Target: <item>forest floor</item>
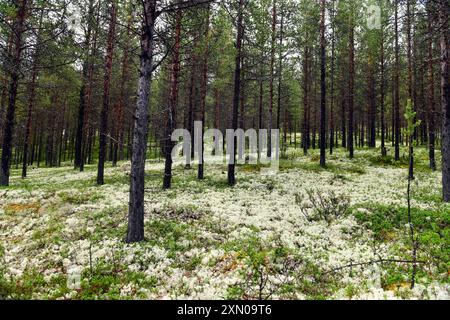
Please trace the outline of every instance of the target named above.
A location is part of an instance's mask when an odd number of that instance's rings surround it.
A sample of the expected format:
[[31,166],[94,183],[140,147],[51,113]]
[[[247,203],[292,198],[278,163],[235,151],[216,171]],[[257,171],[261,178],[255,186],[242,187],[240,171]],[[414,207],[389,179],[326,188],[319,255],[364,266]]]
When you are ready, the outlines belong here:
[[[441,174],[427,169],[427,150],[416,148],[416,177],[412,187],[412,217],[418,244],[417,256],[418,264],[415,289],[410,290],[412,261],[406,205],[407,170],[406,149],[402,149],[403,159],[398,162],[378,156],[380,150],[358,149],[354,160],[349,160],[344,150],[337,150],[333,156],[328,156],[328,168],[319,168],[318,150],[305,157],[300,149],[291,148],[280,165],[280,173],[272,175],[260,174],[260,166],[242,165],[237,168],[237,186],[231,189],[226,185],[226,166],[205,166],[205,181],[196,180],[196,167],[188,171],[180,166],[174,169],[173,190],[165,191],[161,189],[163,165],[156,160],[149,161],[146,169],[145,242],[129,245],[123,242],[126,233],[130,165],[126,161],[105,170],[105,186],[95,186],[96,166],[87,166],[84,173],[75,172],[69,165],[59,168],[30,168],[28,178],[22,181],[19,170],[13,170],[10,188],[0,188],[0,298],[39,299],[409,299],[450,299],[450,205],[441,202]],[[81,280],[78,287],[72,285],[70,278],[78,275]]]

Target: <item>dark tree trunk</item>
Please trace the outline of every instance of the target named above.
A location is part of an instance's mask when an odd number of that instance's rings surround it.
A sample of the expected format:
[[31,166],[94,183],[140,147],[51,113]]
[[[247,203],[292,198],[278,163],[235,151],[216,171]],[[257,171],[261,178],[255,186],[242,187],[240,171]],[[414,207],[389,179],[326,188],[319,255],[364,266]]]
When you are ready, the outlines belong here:
[[272,150],[271,131],[273,127],[273,117],[274,95],[274,75],[275,55],[276,33],[277,10],[276,7],[276,0],[273,0],[272,13],[272,19],[271,42],[270,65],[269,90],[269,97],[268,120],[268,137],[267,135],[268,145],[267,156],[270,158],[272,155]]
[[380,100],[380,111],[381,133],[381,154],[384,158],[387,154],[385,143],[386,134],[385,111],[385,60],[384,37],[384,30],[382,26],[381,33],[381,37],[380,41],[381,45],[381,57],[380,55],[381,60],[380,62],[381,72],[380,87],[381,85],[380,92],[381,97]]
[[321,66],[321,90],[320,113],[320,166],[325,168],[326,164],[326,46],[325,33],[326,29],[325,22],[325,4],[326,4],[325,0],[322,0],[321,17],[321,27],[320,25],[321,33],[320,39],[321,49],[321,56],[320,60]]
[[165,147],[164,151],[165,157],[165,167],[163,183],[163,189],[167,189],[171,188],[172,174],[172,157],[171,152],[173,148],[173,143],[171,137],[172,133],[176,126],[176,114],[178,107],[178,92],[179,90],[178,81],[180,70],[180,44],[182,13],[179,9],[176,14],[175,41],[172,56],[170,76],[170,84],[169,105],[166,124],[166,133],[164,137],[165,141]]
[[241,87],[240,92],[239,113],[238,128],[245,130],[245,108],[246,98],[245,94],[246,86],[246,78],[245,71],[246,65],[245,46],[245,42],[243,39],[242,50],[243,54],[242,55],[242,65],[241,70],[242,68],[241,77],[241,83],[240,81]]
[[[244,35],[243,20],[243,13],[245,0],[239,0],[237,27],[236,47],[237,51],[235,59],[234,89],[233,102],[232,125],[233,130],[238,130],[238,116],[240,96],[240,83],[241,79],[242,47],[242,43]],[[233,150],[230,150],[230,157],[228,167],[228,184],[233,187],[236,183],[235,174],[237,140],[235,137],[234,142],[234,146]]]
[[215,128],[220,130],[221,123],[220,118],[221,118],[221,114],[220,101],[221,103],[220,96],[220,92],[218,88],[215,88],[214,91],[214,126]]
[[[346,113],[346,102],[347,104],[345,90],[342,88],[341,91],[342,91],[341,104],[341,130],[342,148],[347,148],[347,129],[346,122],[347,124]],[[342,87],[345,87],[344,86],[342,83]]]
[[97,185],[104,185],[104,166],[106,158],[106,152],[108,129],[108,117],[110,105],[110,90],[112,71],[112,67],[114,51],[115,38],[116,20],[117,16],[116,11],[116,0],[111,0],[110,26],[109,27],[106,56],[104,81],[103,86],[103,102],[100,119],[99,142],[99,159],[98,164]]
[[443,200],[446,202],[450,202],[450,108],[449,103],[450,99],[449,76],[449,57],[448,50],[449,46],[448,37],[448,0],[441,0],[439,14],[441,27],[440,36],[441,66],[441,93],[442,115],[442,170],[443,192]]
[[394,23],[395,27],[395,55],[394,78],[394,138],[395,160],[399,161],[400,157],[400,94],[399,89],[400,91],[399,80],[399,45],[398,22],[398,0],[395,0],[395,19]]
[[428,64],[427,62],[428,70],[428,115],[429,137],[429,162],[430,168],[434,171],[436,170],[435,147],[436,134],[435,113],[435,107],[434,92],[435,84],[434,79],[433,56],[433,31],[432,22],[433,16],[432,11],[431,4],[428,4]]
[[12,148],[12,142],[14,126],[15,112],[18,87],[20,75],[20,67],[22,58],[23,44],[23,39],[28,6],[28,0],[17,1],[16,8],[17,12],[13,28],[14,34],[14,49],[11,70],[9,90],[9,100],[6,117],[4,128],[0,174],[0,185],[5,186],[9,186],[10,167]]
[[[206,110],[206,102],[208,79],[208,62],[209,48],[208,50],[209,42],[210,18],[210,10],[209,5],[207,9],[207,14],[205,34],[205,39],[203,56],[202,77],[202,82],[201,99],[200,104],[201,108],[200,113],[202,125],[201,140],[201,151],[199,154],[198,179],[203,181],[204,177],[204,134]],[[244,103],[242,101],[242,106]]]
[[263,129],[263,98],[264,94],[263,77],[264,76],[262,66],[260,72],[259,86],[259,90],[258,109],[258,118],[259,124],[258,122],[258,127],[260,130]]
[[[120,94],[118,103],[116,111],[116,131],[113,155],[113,166],[116,166],[118,160],[122,160],[123,154],[122,149],[123,151],[124,137],[124,116],[126,89],[126,83],[128,79],[129,59],[129,45],[127,41],[123,50],[122,67],[122,71],[120,85]],[[130,8],[128,11],[129,17],[127,24],[127,29],[126,34],[127,40],[131,35],[131,31],[133,19],[133,15]]]
[[82,82],[80,90],[80,101],[78,113],[78,119],[76,136],[75,145],[75,156],[74,167],[80,169],[80,171],[83,171],[84,162],[83,157],[83,141],[84,123],[86,103],[86,90],[88,78],[89,66],[89,57],[88,57],[92,31],[92,17],[94,13],[94,0],[89,0],[88,25],[83,49],[85,54],[83,66],[82,77]]
[[143,10],[144,16],[143,21],[141,41],[140,68],[139,73],[138,96],[134,116],[133,148],[131,164],[130,195],[128,221],[128,226],[126,242],[130,243],[144,240],[144,195],[145,173],[145,165],[147,145],[148,129],[148,113],[149,99],[151,91],[151,78],[153,65],[154,35],[154,28],[156,13],[156,0],[145,0],[143,3]]
[[4,128],[5,115],[6,111],[6,107],[8,95],[9,73],[9,69],[8,60],[12,52],[13,46],[13,42],[14,38],[13,36],[9,36],[8,43],[6,51],[6,55],[7,59],[5,59],[3,65],[3,69],[4,73],[2,81],[2,88],[0,101],[0,141],[2,141],[3,135],[3,131],[1,128]]
[[[278,86],[277,107],[277,129],[280,129],[281,106],[282,95],[283,65],[283,48],[284,26],[284,17],[283,8],[281,8],[281,18],[280,29],[279,50],[278,81]],[[284,128],[284,132],[286,132],[286,128]]]
[[302,145],[304,154],[307,155],[308,151],[308,140],[309,132],[308,127],[309,101],[309,60],[308,62],[309,56],[309,50],[306,44],[303,60],[303,74],[304,78],[303,89],[304,93],[303,94],[303,124]]
[[[191,134],[191,158],[193,158],[195,153],[194,146],[194,118],[196,111],[196,107],[194,104],[194,97],[195,77],[197,61],[197,57],[194,49],[193,49],[191,53],[191,61],[192,59],[189,87],[188,100],[189,104],[188,117],[188,127],[187,125],[188,130]],[[190,157],[186,166],[187,169],[191,168]],[[195,41],[193,47],[197,47]]]
[[36,82],[38,74],[38,69],[39,49],[40,45],[39,36],[42,26],[43,16],[44,11],[41,10],[38,29],[38,41],[37,41],[33,59],[33,65],[32,70],[31,81],[29,89],[29,94],[27,115],[27,119],[25,137],[23,149],[22,166],[22,178],[26,178],[27,174],[28,159],[29,145],[30,136],[31,134],[32,118],[35,101],[36,86]]
[[331,49],[331,84],[330,93],[331,97],[330,106],[330,134],[329,138],[330,142],[329,149],[330,147],[330,155],[334,154],[333,153],[335,136],[334,111],[335,99],[335,28],[334,24],[335,6],[335,0],[332,1],[331,24],[332,29],[331,42],[332,40]]
[[354,145],[353,141],[354,137],[354,114],[353,116],[354,108],[354,27],[353,8],[351,8],[350,26],[349,39],[349,70],[348,93],[348,144],[347,144],[349,152],[350,159],[353,159],[354,155]]
[[371,149],[376,147],[376,104],[375,81],[375,74],[373,60],[372,55],[370,55],[369,62],[369,93],[368,97],[369,101],[368,106],[368,121],[367,125],[368,129],[368,145]]

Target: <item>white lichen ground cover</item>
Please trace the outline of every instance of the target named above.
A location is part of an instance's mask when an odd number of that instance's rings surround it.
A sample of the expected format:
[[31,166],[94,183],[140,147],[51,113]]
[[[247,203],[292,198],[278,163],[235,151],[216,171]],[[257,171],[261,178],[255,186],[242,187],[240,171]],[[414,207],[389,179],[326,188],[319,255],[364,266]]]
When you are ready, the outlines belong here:
[[[259,298],[292,299],[449,299],[449,231],[448,218],[450,207],[440,202],[440,173],[425,169],[426,150],[418,150],[417,159],[419,164],[414,184],[412,206],[435,230],[424,230],[424,244],[418,249],[420,264],[415,289],[409,290],[411,263],[388,263],[384,260],[411,260],[407,229],[405,225],[378,230],[371,219],[384,210],[389,214],[402,211],[406,205],[406,170],[405,165],[376,162],[378,151],[358,150],[356,159],[350,161],[341,150],[331,157],[327,170],[320,170],[316,153],[304,158],[298,150],[291,149],[281,164],[280,173],[268,176],[260,174],[259,168],[247,165],[238,167],[236,188],[226,187],[226,167],[206,166],[206,180],[196,181],[196,171],[177,167],[174,172],[173,190],[161,191],[161,175],[163,164],[150,161],[147,166],[146,193],[145,242],[131,245],[123,243],[127,222],[128,182],[129,163],[124,162],[105,171],[106,185],[99,187],[95,185],[96,166],[88,166],[84,173],[75,172],[71,167],[31,169],[26,180],[19,179],[19,171],[14,170],[10,188],[0,189],[0,298],[65,299],[255,299]],[[306,195],[311,189],[326,197],[332,193],[350,201],[350,210],[329,222],[319,219],[309,220],[304,213],[313,210]],[[80,287],[68,285],[68,276],[81,275]]]

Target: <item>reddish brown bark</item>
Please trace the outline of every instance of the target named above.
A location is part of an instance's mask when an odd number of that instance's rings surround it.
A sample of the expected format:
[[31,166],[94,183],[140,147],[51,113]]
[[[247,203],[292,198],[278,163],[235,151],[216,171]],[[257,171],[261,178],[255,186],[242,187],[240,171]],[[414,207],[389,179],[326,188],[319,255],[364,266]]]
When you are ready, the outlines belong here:
[[115,0],[111,0],[110,22],[108,34],[107,47],[105,63],[105,72],[103,86],[103,102],[100,119],[99,142],[99,159],[98,164],[97,185],[104,185],[104,165],[106,158],[106,151],[108,128],[108,117],[110,102],[110,90],[112,70],[112,66],[115,43],[115,37],[116,21],[117,17]]

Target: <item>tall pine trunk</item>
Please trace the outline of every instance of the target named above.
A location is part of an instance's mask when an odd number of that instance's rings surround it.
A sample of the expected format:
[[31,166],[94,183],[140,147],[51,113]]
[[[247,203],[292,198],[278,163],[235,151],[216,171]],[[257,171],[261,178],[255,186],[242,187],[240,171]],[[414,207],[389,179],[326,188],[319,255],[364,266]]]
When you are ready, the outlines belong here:
[[104,166],[106,158],[106,152],[108,129],[108,117],[110,105],[110,90],[112,71],[112,67],[114,51],[115,38],[116,20],[117,16],[116,11],[116,0],[111,0],[111,5],[110,22],[108,34],[106,57],[105,66],[105,71],[103,87],[103,102],[100,119],[99,142],[99,159],[98,164],[97,185],[104,185]]
[[307,155],[309,144],[308,146],[309,126],[308,121],[309,121],[308,117],[309,111],[309,57],[309,50],[308,45],[305,45],[304,55],[303,60],[303,75],[304,79],[303,84],[303,121],[302,144],[304,155]]
[[74,167],[80,169],[80,171],[83,171],[84,164],[83,145],[83,135],[85,123],[84,121],[85,117],[86,99],[86,94],[88,78],[89,68],[89,59],[90,45],[93,25],[92,20],[94,12],[94,1],[90,0],[89,3],[88,20],[88,24],[83,49],[85,54],[84,59],[82,70],[82,82],[80,90],[80,99],[78,113],[77,129],[76,133],[75,148],[75,154]]
[[0,185],[5,186],[9,186],[10,167],[12,151],[12,143],[17,95],[20,77],[23,46],[23,40],[25,29],[25,22],[27,14],[28,4],[28,0],[21,0],[16,2],[16,8],[17,12],[13,27],[14,48],[12,60],[10,80],[9,91],[9,100],[4,128],[0,174]]
[[429,140],[429,164],[430,168],[434,171],[436,170],[435,147],[436,139],[435,106],[434,92],[435,86],[434,78],[433,57],[433,28],[432,21],[433,17],[431,3],[428,3],[427,7],[428,19],[428,60],[427,64],[428,72],[428,113]]
[[[277,109],[277,129],[280,129],[281,106],[282,96],[283,64],[283,48],[284,26],[284,17],[283,8],[281,8],[281,16],[280,29],[279,50],[278,72],[278,76]],[[286,132],[286,128],[284,128],[284,132]]]
[[267,137],[268,141],[268,145],[267,156],[270,158],[272,155],[272,146],[271,131],[273,127],[273,117],[274,95],[274,75],[275,53],[276,31],[276,19],[277,13],[276,4],[276,0],[273,0],[272,13],[272,21],[271,40],[270,63],[269,91],[269,97],[268,120],[268,135]]
[[395,18],[394,25],[395,31],[394,29],[395,35],[395,54],[394,77],[394,137],[395,159],[397,162],[400,158],[400,96],[399,73],[399,49],[398,14],[398,0],[395,0]]
[[325,0],[322,0],[321,9],[321,21],[320,32],[321,56],[320,60],[321,66],[321,90],[320,113],[320,166],[325,168],[326,164],[326,46],[325,33],[326,29],[325,22],[325,4],[326,4]]
[[38,38],[33,58],[33,65],[32,70],[31,81],[29,89],[28,107],[27,114],[27,119],[25,137],[23,149],[22,166],[22,178],[26,178],[27,174],[28,161],[29,145],[30,136],[31,134],[32,118],[35,101],[36,95],[36,82],[38,75],[38,65],[40,41],[40,34],[42,26],[43,16],[43,10],[41,10],[39,21],[38,31],[37,38]]
[[149,99],[151,92],[151,78],[153,66],[154,36],[154,27],[156,15],[156,0],[145,0],[143,3],[143,20],[141,42],[140,65],[137,102],[134,114],[133,142],[130,179],[130,194],[128,220],[128,226],[126,242],[130,243],[144,240],[144,200],[145,168],[148,132],[148,116]]
[[171,188],[172,174],[172,157],[171,153],[173,148],[173,143],[171,137],[172,133],[176,126],[176,114],[178,106],[178,95],[179,89],[178,82],[180,70],[180,45],[182,14],[181,10],[178,10],[176,14],[175,29],[175,40],[172,56],[170,76],[170,82],[169,105],[166,122],[164,141],[165,167],[163,183],[163,189],[167,189]]
[[450,99],[449,76],[449,55],[448,50],[449,46],[448,37],[448,33],[449,29],[448,24],[448,0],[440,0],[439,20],[441,27],[440,35],[441,67],[441,93],[442,115],[442,170],[443,192],[443,200],[446,202],[450,202],[450,108],[449,103]]
[[332,29],[331,42],[332,42],[331,47],[331,84],[330,93],[331,97],[330,106],[330,134],[329,138],[330,142],[329,149],[330,147],[330,155],[332,155],[335,144],[335,128],[334,117],[335,95],[335,41],[336,43],[335,36],[335,27],[334,22],[335,6],[335,2],[336,1],[332,0],[331,25]]
[[200,107],[200,113],[202,125],[201,140],[200,144],[201,146],[201,151],[199,154],[198,179],[203,181],[204,177],[204,130],[205,126],[206,106],[206,102],[208,79],[208,69],[209,41],[210,19],[210,9],[208,5],[207,10],[207,15],[205,29],[205,40],[203,54],[202,79],[202,83]]
[[[124,118],[124,114],[126,90],[126,83],[128,79],[129,59],[129,53],[130,49],[127,41],[123,50],[122,67],[121,73],[120,90],[120,94],[115,116],[116,120],[115,131],[115,139],[113,155],[113,166],[116,166],[118,160],[122,160],[123,153],[119,151],[119,147],[122,151],[124,140],[124,127],[123,122]],[[133,16],[130,8],[128,12],[129,17],[126,29],[126,34],[128,40],[131,34],[131,29],[133,20]]]
[[[349,156],[351,160],[354,156],[354,142],[353,144],[354,136],[354,83],[354,45],[355,47],[354,38],[354,28],[353,7],[351,8],[350,19],[349,46],[349,69],[348,92],[348,141],[347,145],[349,152]],[[351,3],[350,6],[354,6]]]
[[384,27],[382,26],[380,39],[381,47],[380,52],[381,50],[380,59],[381,76],[380,83],[380,96],[381,94],[380,103],[380,111],[381,133],[381,154],[384,158],[387,154],[387,152],[385,143],[386,133],[385,110],[385,58],[384,35]]
[[[243,16],[244,4],[245,0],[239,0],[237,25],[236,50],[235,64],[234,81],[232,124],[232,129],[237,131],[238,127],[238,118],[240,95],[240,90],[242,54],[242,43],[244,35],[243,20]],[[233,187],[236,183],[235,172],[237,143],[237,139],[234,137],[234,143],[233,150],[228,150],[230,151],[230,155],[228,166],[228,184]]]

